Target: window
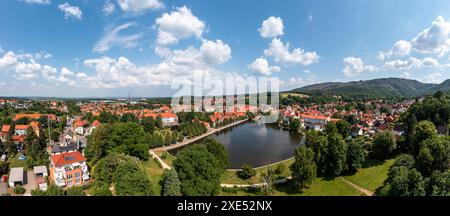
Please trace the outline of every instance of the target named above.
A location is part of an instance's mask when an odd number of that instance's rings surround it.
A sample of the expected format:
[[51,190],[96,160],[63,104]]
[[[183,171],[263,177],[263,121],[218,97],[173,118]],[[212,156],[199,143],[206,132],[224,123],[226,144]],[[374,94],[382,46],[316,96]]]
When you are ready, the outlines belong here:
[[75,180],[75,184],[80,184],[81,180],[80,178],[76,178]]
[[76,172],[78,173],[75,173],[75,177],[78,178],[76,177],[80,177],[80,172]]

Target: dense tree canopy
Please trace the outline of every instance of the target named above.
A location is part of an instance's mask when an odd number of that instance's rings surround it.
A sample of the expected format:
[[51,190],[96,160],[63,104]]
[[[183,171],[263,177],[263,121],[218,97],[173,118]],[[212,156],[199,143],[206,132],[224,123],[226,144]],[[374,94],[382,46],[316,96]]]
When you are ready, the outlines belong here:
[[304,188],[311,185],[316,176],[317,169],[316,165],[314,161],[314,152],[309,148],[303,145],[296,149],[295,156],[295,161],[290,167],[292,174],[292,180],[296,186],[297,190],[301,191]]
[[181,190],[183,195],[193,196],[202,195],[213,195],[217,194],[220,187],[220,177],[222,169],[220,169],[219,160],[212,154],[208,150],[205,145],[193,145],[187,147],[179,152],[176,159],[174,160],[173,165],[178,174],[179,179],[181,183]]
[[385,131],[376,135],[376,136],[373,142],[372,151],[372,156],[378,159],[385,159],[392,155],[396,149],[397,147],[395,138],[394,134],[390,131]]

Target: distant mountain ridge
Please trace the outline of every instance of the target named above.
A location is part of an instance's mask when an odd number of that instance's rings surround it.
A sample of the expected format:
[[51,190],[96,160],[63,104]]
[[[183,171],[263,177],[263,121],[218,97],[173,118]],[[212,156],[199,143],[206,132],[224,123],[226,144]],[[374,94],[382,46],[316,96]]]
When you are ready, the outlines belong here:
[[419,96],[429,94],[439,90],[446,91],[450,91],[450,79],[438,84],[423,83],[416,80],[399,78],[381,78],[362,81],[340,82],[328,82],[310,85],[288,91],[291,92],[309,94],[330,94],[337,95],[360,96],[384,97],[395,96],[404,96],[408,97]]

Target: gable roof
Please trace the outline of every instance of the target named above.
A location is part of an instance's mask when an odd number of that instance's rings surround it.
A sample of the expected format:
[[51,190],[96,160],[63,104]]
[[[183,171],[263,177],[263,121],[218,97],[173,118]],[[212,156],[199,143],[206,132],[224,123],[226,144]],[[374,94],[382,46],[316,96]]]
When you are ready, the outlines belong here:
[[10,130],[10,125],[3,125],[1,131],[3,133],[8,133]]
[[27,130],[29,126],[30,125],[16,125],[15,128],[15,130]]
[[62,153],[61,154],[53,155],[51,156],[51,160],[54,165],[54,166],[58,167],[73,163],[85,161],[86,160],[84,156],[78,151],[74,152]]

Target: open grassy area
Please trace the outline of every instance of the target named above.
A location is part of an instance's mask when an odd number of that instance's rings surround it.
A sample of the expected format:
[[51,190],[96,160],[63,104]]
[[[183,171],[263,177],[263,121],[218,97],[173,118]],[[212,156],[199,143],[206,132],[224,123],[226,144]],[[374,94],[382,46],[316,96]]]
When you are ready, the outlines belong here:
[[383,184],[384,181],[387,177],[388,171],[394,162],[394,158],[390,160],[383,161],[373,160],[368,160],[363,166],[356,174],[349,176],[345,176],[346,179],[360,186],[368,189],[374,191]]
[[[352,175],[337,177],[333,179],[316,178],[311,186],[300,193],[294,189],[292,184],[288,182],[276,185],[274,192],[270,195],[279,196],[359,196],[363,195],[362,193],[353,187],[347,182],[344,181],[344,178],[361,187],[374,191],[383,184],[383,181],[387,178],[387,174],[390,167],[394,161],[393,159],[384,161],[370,160],[364,163],[363,167],[356,173]],[[239,189],[233,192],[231,190],[227,191],[221,191],[219,195],[226,196],[246,196],[259,195],[259,193],[246,191],[245,189]],[[232,175],[232,171],[227,171],[226,176],[222,176],[222,179],[226,179],[229,184],[243,184],[256,183],[251,181],[242,183],[243,180],[240,180],[236,175]],[[286,162],[291,164],[294,160]],[[286,172],[285,174],[291,174]],[[259,178],[255,179],[259,181]]]
[[[274,192],[270,195],[275,196],[360,196],[361,193],[342,180],[342,177],[338,177],[330,180],[321,178],[316,178],[310,188],[306,189],[302,192],[297,192],[289,182],[276,185]],[[252,196],[259,195],[259,193],[249,192],[244,189],[239,189],[234,192],[226,192],[222,190],[219,194],[221,196]]]
[[149,160],[142,162],[142,164],[152,184],[154,188],[155,195],[160,195],[161,187],[159,183],[160,180],[163,174],[163,169],[159,167],[157,163],[152,159],[150,158]]
[[[260,182],[260,178],[262,173],[266,172],[267,168],[267,167],[256,168],[256,175],[249,179],[242,179],[237,176],[237,171],[235,170],[226,170],[223,175],[222,173],[221,179],[221,183],[232,184],[253,184],[258,183]],[[291,176],[291,172],[289,168],[289,167],[294,161],[294,157],[289,159],[282,162],[269,165],[272,170],[276,170],[278,166],[280,166],[281,163],[284,168],[280,174],[277,174],[277,178],[281,178]]]
[[166,151],[159,153],[159,157],[167,164],[172,167],[173,162],[176,158],[175,156]]
[[19,160],[18,157],[19,159],[19,154],[16,154],[15,156],[8,159],[9,164],[10,168],[17,167],[23,167],[25,171],[26,170],[28,169],[28,168],[26,160]]

